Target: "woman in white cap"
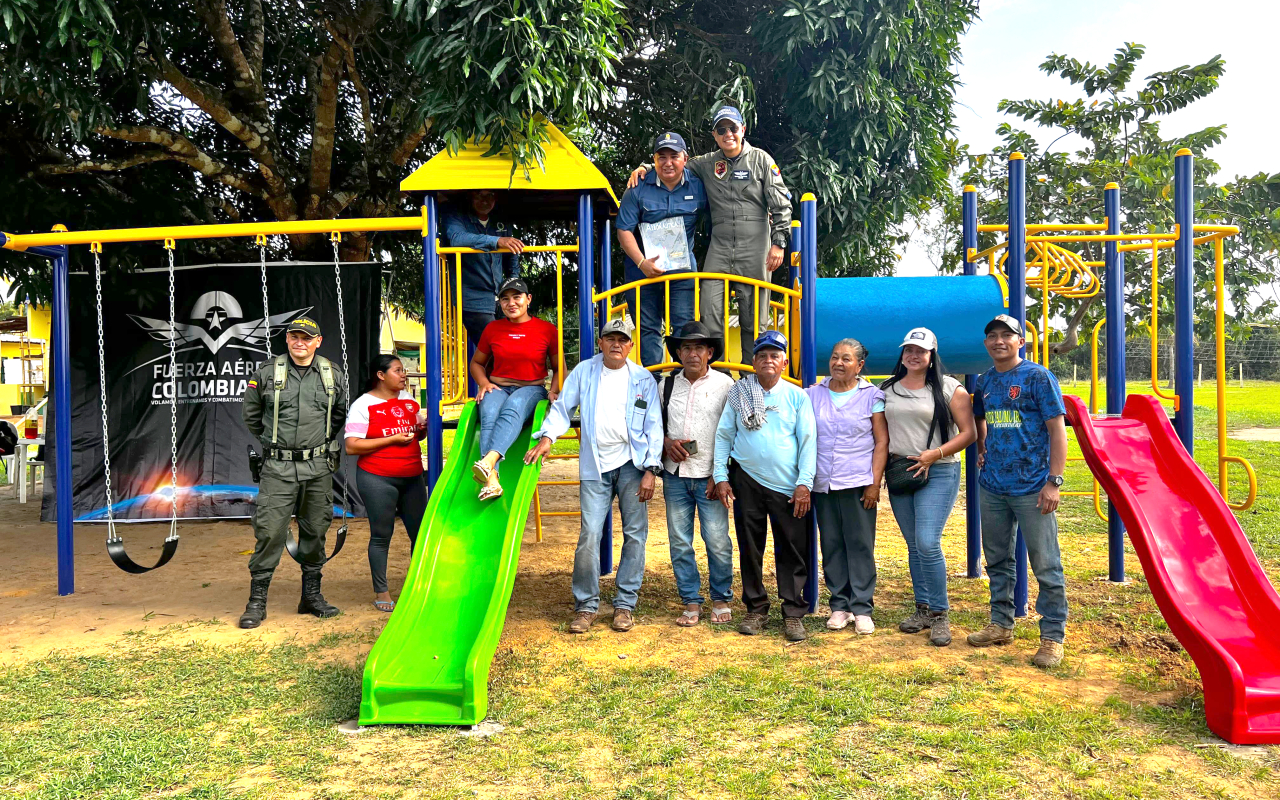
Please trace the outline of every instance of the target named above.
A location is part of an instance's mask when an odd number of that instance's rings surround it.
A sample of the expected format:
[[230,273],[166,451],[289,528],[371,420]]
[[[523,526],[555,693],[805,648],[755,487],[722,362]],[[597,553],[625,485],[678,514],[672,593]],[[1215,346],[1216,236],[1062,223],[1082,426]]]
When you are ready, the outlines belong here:
[[891,508],[906,541],[916,612],[898,626],[901,631],[913,634],[930,628],[930,642],[936,646],[947,646],[951,642],[946,564],[941,545],[942,532],[958,495],[961,470],[960,455],[977,437],[970,396],[961,383],[944,374],[934,333],[926,328],[916,328],[906,333],[893,375],[880,386],[885,394],[885,415],[888,427],[890,460],[885,472]]

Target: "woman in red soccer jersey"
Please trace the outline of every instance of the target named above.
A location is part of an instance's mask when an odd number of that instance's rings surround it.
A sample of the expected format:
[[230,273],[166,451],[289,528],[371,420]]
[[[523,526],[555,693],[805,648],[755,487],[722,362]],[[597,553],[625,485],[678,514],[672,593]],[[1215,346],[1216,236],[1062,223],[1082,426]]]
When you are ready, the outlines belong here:
[[[515,441],[542,399],[555,400],[558,390],[558,332],[555,326],[527,313],[532,296],[526,283],[518,277],[507,280],[500,289],[499,301],[505,317],[489,324],[483,332],[470,365],[471,374],[478,387],[476,398],[479,406],[481,459],[473,465],[473,475],[482,485],[479,497],[484,501],[502,495],[498,464]],[[550,392],[544,386],[549,371],[551,375]]]
[[418,403],[406,389],[407,375],[401,361],[393,355],[381,354],[372,362],[365,392],[352,403],[345,426],[346,453],[358,456],[356,482],[369,519],[370,537],[368,552],[377,609],[388,613],[394,609],[386,578],[388,550],[397,516],[401,517],[413,547],[423,519],[427,502],[420,445],[426,431]]

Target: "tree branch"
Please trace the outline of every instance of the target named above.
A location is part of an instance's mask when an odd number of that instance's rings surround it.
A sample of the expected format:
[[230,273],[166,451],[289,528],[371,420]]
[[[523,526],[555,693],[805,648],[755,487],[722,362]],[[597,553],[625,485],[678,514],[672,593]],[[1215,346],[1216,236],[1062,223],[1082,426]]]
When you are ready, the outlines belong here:
[[315,111],[311,149],[309,199],[306,208],[306,215],[309,219],[316,213],[322,200],[327,199],[330,193],[335,139],[334,129],[336,118],[339,80],[339,73],[342,68],[342,49],[335,40],[317,61],[319,72],[315,94]]
[[246,5],[245,22],[247,28],[246,41],[247,48],[246,57],[251,68],[261,84],[263,73],[263,59],[265,35],[265,23],[261,0],[250,0]]
[[114,172],[149,163],[180,160],[180,157],[170,152],[155,150],[135,154],[127,157],[98,161],[88,160],[74,161],[62,164],[45,164],[38,167],[38,172],[49,175],[76,174],[92,172]]
[[349,41],[338,32],[329,20],[325,20],[325,26],[336,44],[341,48],[346,66],[346,72],[357,92],[360,98],[362,120],[366,135],[366,145],[374,139],[374,130],[372,118],[370,95],[362,80],[356,65],[354,49]]
[[195,4],[196,11],[213,37],[216,47],[222,58],[231,68],[234,75],[233,84],[236,90],[249,97],[258,98],[262,97],[263,89],[260,79],[260,74],[256,74],[240,46],[230,20],[225,0],[199,0]]
[[[272,198],[261,186],[256,185],[251,175],[239,171],[201,151],[191,140],[176,132],[151,126],[124,126],[116,127],[100,126],[94,130],[102,136],[132,142],[157,145],[169,153],[169,159],[153,158],[136,162],[141,163],[163,160],[173,160],[186,164],[207,177],[235,189],[271,202]],[[109,171],[104,169],[83,168],[75,171]]]
[[432,126],[434,120],[428,119],[414,131],[410,132],[391,153],[390,158],[391,163],[398,167],[403,167]]
[[292,219],[296,217],[296,209],[286,183],[278,171],[274,155],[256,130],[230,111],[216,88],[189,78],[183,73],[159,51],[152,50],[151,54],[163,78],[188,99],[204,111],[217,123],[242,142],[257,161],[259,170],[274,201],[284,213],[279,219]]

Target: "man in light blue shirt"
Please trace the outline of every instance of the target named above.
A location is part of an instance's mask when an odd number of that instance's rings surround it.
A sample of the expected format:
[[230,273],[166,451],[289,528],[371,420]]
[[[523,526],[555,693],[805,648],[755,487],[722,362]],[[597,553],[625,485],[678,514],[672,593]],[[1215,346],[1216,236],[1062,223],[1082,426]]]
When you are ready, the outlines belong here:
[[719,420],[716,435],[714,474],[718,498],[734,511],[746,615],[738,631],[751,636],[762,632],[768,619],[769,601],[763,581],[763,554],[770,522],[773,529],[778,594],[782,601],[786,639],[796,642],[807,638],[802,621],[809,607],[802,597],[807,580],[807,517],[816,466],[816,422],[810,399],[804,391],[782,379],[786,369],[788,345],[784,335],[776,331],[765,331],[753,342],[753,373],[736,382]]
[[599,340],[600,354],[580,364],[571,372],[538,433],[539,444],[525,455],[526,464],[546,455],[556,439],[569,429],[571,416],[576,409],[581,416],[579,465],[580,479],[581,532],[575,555],[572,584],[576,613],[568,628],[571,633],[585,633],[596,619],[599,603],[599,550],[602,531],[614,498],[618,497],[624,540],[615,580],[614,616],[610,627],[623,633],[634,627],[634,610],[643,577],[648,526],[647,502],[653,497],[657,475],[662,469],[664,431],[656,381],[646,369],[629,361],[633,326],[625,316],[604,323]]

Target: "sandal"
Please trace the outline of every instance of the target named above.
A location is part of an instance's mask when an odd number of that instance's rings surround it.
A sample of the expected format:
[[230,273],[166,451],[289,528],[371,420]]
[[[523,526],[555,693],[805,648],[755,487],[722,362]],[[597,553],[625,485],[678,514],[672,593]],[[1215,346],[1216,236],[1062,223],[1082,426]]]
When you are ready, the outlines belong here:
[[478,497],[480,501],[486,501],[500,497],[503,493],[502,485],[494,486],[485,485],[480,492]]
[[700,609],[695,610],[691,609],[686,609],[675,621],[676,625],[682,627],[693,627],[697,625],[700,619]]
[[487,484],[489,477],[492,473],[492,469],[490,468],[481,461],[476,461],[472,467],[472,473],[475,481],[483,485]]
[[732,609],[726,604],[721,604],[718,608],[714,603],[713,605],[710,623],[719,625],[728,624],[732,621]]
[[391,600],[376,600],[372,602],[376,609],[382,612],[389,613],[393,611],[395,607],[395,602]]

